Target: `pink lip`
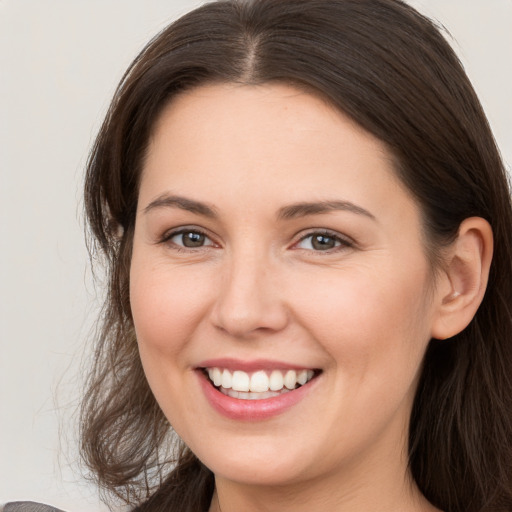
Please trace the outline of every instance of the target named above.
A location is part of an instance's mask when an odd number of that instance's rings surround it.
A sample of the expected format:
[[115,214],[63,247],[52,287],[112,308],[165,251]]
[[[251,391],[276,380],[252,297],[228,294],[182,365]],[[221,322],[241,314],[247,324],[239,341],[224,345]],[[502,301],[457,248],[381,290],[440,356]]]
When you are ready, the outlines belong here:
[[293,369],[297,370],[304,369],[313,369],[315,368],[306,367],[299,365],[295,365],[280,361],[259,359],[251,361],[246,361],[230,358],[221,358],[219,359],[213,359],[204,361],[198,364],[196,368],[214,368],[214,367],[231,370],[231,371],[240,370],[247,372],[254,372],[260,370],[286,370]]
[[[253,421],[261,421],[279,415],[298,403],[314,388],[318,378],[314,378],[306,384],[296,389],[272,398],[257,400],[246,400],[233,398],[223,394],[213,386],[202,370],[197,370],[197,374],[204,393],[211,406],[222,415],[230,419],[236,420]],[[211,366],[220,366],[226,368],[230,367],[215,364]],[[284,368],[278,365],[277,368]],[[262,367],[258,365],[258,370]],[[241,369],[239,365],[237,368]]]

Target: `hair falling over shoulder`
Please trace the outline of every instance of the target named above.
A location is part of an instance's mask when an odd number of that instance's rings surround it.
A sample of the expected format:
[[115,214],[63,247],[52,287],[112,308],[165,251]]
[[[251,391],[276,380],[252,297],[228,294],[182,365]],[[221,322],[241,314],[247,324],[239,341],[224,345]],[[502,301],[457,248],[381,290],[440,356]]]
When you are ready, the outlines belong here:
[[90,252],[106,264],[108,287],[91,370],[81,410],[81,448],[84,460],[103,491],[143,511],[208,511],[214,487],[214,475],[178,440],[157,404],[143,373],[135,337],[129,299],[129,271],[140,175],[148,139],[159,112],[179,92],[207,82],[258,84],[277,81],[291,84],[321,96],[385,143],[395,157],[397,174],[421,206],[430,256],[434,262],[439,249],[455,237],[462,220],[477,215],[491,223],[496,244],[487,293],[474,319],[464,331],[448,340],[429,343],[409,425],[409,464],[416,483],[428,500],[444,512],[502,512],[512,510],[512,210],[506,173],[483,110],[458,59],[434,23],[400,0],[224,0],[208,3],[187,14],[159,33],[134,60],[118,87],[89,157],[85,187],[85,208],[91,235]]

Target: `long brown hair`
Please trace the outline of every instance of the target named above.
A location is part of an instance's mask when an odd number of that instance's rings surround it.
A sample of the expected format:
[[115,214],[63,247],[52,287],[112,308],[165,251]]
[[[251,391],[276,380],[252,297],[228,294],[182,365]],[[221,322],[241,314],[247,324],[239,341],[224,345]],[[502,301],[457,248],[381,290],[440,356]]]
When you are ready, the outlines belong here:
[[434,24],[400,0],[223,0],[203,5],[169,26],[152,40],[129,67],[118,88],[88,160],[84,205],[92,234],[91,251],[104,257],[110,282],[98,336],[94,362],[81,412],[82,454],[101,486],[144,511],[207,511],[214,487],[213,474],[173,435],[146,382],[138,354],[129,303],[129,269],[139,181],[149,135],[159,111],[179,92],[207,82],[232,82],[250,84],[285,82],[320,95],[384,142],[395,157],[397,174],[421,206],[428,243],[427,252],[434,263],[441,246],[455,239],[461,220],[475,215],[487,219],[494,230],[495,248],[488,288],[482,304],[468,328],[448,341],[430,341],[410,420],[409,461],[413,477],[428,500],[445,512],[475,512],[512,510],[512,211],[506,174],[483,110],[458,59]]

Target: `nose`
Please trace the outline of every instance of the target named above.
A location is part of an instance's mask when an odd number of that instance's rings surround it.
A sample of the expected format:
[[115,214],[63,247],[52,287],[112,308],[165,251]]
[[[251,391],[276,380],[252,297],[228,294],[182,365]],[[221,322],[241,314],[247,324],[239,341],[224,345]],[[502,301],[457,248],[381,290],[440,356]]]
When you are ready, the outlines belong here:
[[220,279],[220,286],[212,312],[212,321],[216,328],[220,329],[234,337],[241,338],[251,337],[259,333],[270,333],[279,331],[285,328],[288,322],[288,310],[285,303],[283,289],[280,282],[278,265],[272,265],[268,259],[254,254],[250,256],[233,257],[229,264],[224,268]]

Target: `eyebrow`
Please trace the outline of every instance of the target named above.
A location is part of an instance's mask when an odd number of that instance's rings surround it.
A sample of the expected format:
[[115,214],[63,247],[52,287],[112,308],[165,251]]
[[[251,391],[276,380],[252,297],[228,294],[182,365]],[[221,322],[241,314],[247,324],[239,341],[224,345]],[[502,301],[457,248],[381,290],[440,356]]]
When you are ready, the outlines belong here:
[[176,208],[188,211],[200,215],[211,218],[216,218],[217,216],[216,209],[211,205],[180,196],[174,195],[163,194],[147,205],[143,210],[145,214],[157,208]]
[[335,200],[326,200],[328,201],[308,202],[303,202],[283,207],[279,211],[278,218],[283,219],[291,219],[311,215],[323,214],[332,211],[346,211],[365,216],[373,220],[376,220],[375,216],[367,210],[349,201]]
[[[312,215],[316,215],[326,213],[333,211],[346,211],[365,216],[371,219],[376,220],[375,216],[367,210],[349,201],[337,200],[325,200],[327,201],[305,202],[295,203],[281,208],[278,213],[278,219],[287,220]],[[218,218],[217,211],[215,207],[206,203],[187,198],[182,196],[163,194],[154,200],[142,210],[145,214],[157,208],[177,208],[210,218]]]

